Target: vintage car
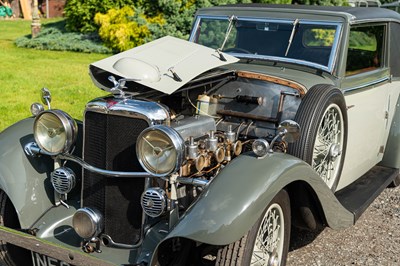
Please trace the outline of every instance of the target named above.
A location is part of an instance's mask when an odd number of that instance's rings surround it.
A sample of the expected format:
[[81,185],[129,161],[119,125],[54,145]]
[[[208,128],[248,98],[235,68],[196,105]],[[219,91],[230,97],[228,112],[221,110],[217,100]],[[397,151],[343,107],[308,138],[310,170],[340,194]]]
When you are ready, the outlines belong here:
[[339,7],[260,5],[236,5],[202,9],[197,12],[189,41],[165,37],[91,64],[88,70],[95,85],[110,95],[87,102],[82,121],[77,121],[61,110],[52,108],[50,90],[42,89],[42,104],[34,103],[31,107],[32,117],[17,123],[0,133],[0,261],[5,265],[285,265],[292,226],[315,230],[328,226],[336,230],[353,225],[370,203],[389,185],[399,185],[400,149],[400,14],[386,9]]

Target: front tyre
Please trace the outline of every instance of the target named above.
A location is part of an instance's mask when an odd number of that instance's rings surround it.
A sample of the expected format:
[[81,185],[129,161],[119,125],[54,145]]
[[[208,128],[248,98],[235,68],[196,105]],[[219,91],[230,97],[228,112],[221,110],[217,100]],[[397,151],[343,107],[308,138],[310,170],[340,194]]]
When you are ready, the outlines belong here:
[[[0,266],[27,266],[32,265],[30,252],[26,250],[10,244],[5,242],[4,240],[0,240]],[[11,202],[8,197],[4,192],[0,190],[0,225],[8,227],[14,229],[20,229],[20,226],[16,212]]]
[[286,263],[289,245],[291,225],[290,203],[288,194],[285,190],[281,190],[272,200],[266,208],[262,215],[248,233],[239,240],[231,244],[220,249],[217,254],[216,265],[221,266],[234,266],[232,265],[243,266],[251,265],[258,266],[284,266]]

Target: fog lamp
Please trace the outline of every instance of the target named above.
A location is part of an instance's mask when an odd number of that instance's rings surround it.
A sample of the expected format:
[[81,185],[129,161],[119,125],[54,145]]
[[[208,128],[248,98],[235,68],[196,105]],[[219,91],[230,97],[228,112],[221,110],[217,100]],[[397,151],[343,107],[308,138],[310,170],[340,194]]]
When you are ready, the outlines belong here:
[[34,128],[33,130],[35,139],[40,148],[53,155],[69,151],[76,139],[77,135],[77,125],[75,121],[69,115],[64,112],[60,110],[49,110],[39,113],[34,122]]
[[137,156],[142,167],[149,173],[156,176],[164,176],[177,171],[180,167],[183,161],[185,148],[183,139],[176,130],[166,126],[158,125],[146,129],[139,135],[136,148]]
[[73,227],[78,235],[84,239],[90,239],[98,235],[102,232],[103,228],[103,216],[96,210],[90,208],[84,207],[85,208],[78,209],[74,215],[72,221]]

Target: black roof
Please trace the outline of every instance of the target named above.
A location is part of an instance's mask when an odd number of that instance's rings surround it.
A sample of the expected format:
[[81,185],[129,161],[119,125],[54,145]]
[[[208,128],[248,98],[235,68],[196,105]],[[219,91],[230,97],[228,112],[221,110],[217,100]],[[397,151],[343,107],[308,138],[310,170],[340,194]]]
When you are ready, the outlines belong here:
[[394,11],[388,9],[375,7],[360,7],[338,6],[328,6],[306,5],[297,5],[263,4],[237,4],[233,5],[228,5],[216,7],[214,8],[234,7],[240,8],[240,7],[252,9],[253,8],[258,10],[263,9],[269,10],[278,9],[284,9],[316,11],[316,12],[321,11],[336,13],[346,13],[354,17],[354,21],[365,20],[383,20],[381,21],[394,20],[400,22],[400,14]]

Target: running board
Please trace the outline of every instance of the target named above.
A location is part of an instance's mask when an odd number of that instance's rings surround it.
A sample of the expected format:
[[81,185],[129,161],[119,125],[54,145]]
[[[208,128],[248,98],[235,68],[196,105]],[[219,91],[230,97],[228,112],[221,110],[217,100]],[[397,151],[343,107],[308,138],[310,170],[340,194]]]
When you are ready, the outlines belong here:
[[376,166],[365,174],[359,179],[347,187],[335,193],[335,195],[342,205],[348,210],[354,214],[354,221],[357,221],[361,215],[381,192],[390,184],[399,173],[399,169],[390,168],[381,166]]

